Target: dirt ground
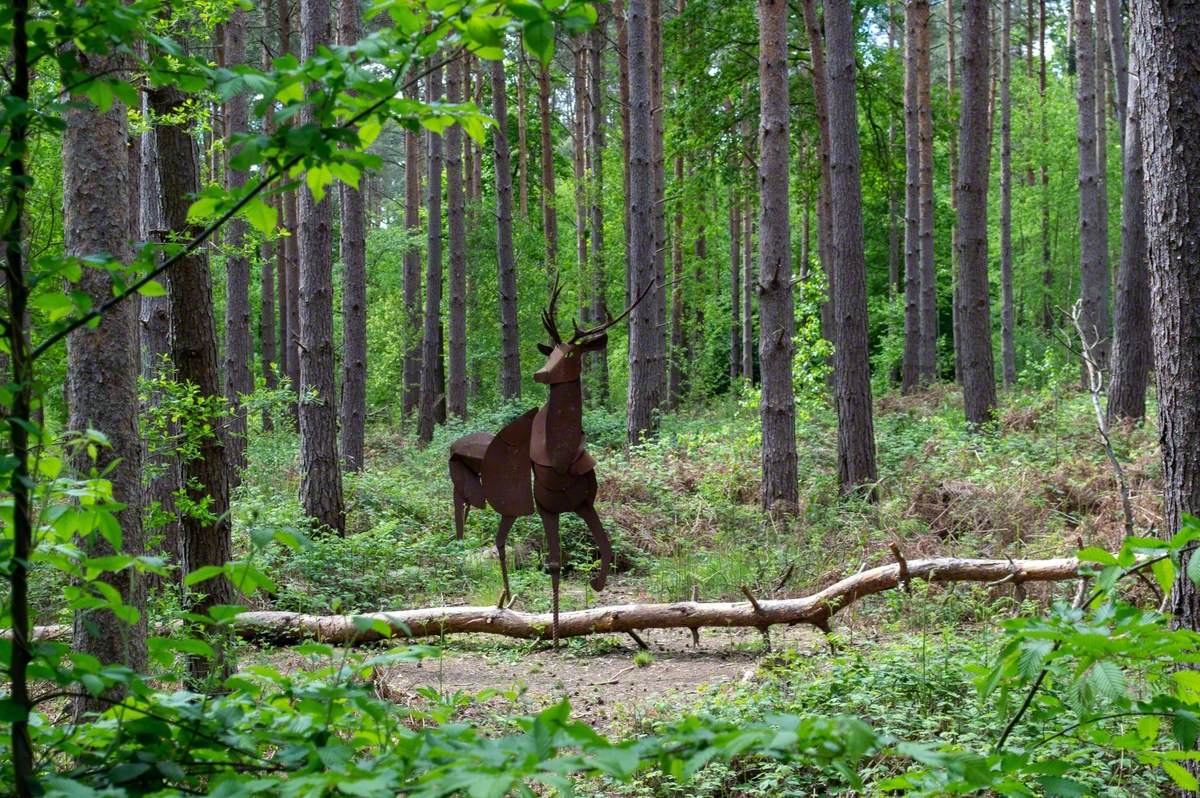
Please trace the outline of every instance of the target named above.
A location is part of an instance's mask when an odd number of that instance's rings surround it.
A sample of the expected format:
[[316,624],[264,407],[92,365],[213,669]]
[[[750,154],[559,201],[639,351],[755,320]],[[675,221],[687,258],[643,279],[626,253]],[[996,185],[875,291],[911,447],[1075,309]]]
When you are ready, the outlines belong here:
[[[686,711],[703,693],[729,683],[752,679],[764,651],[762,635],[754,629],[706,629],[701,632],[700,647],[694,646],[689,630],[652,630],[639,633],[649,648],[649,663],[644,656],[635,662],[640,647],[629,637],[596,638],[564,646],[558,652],[545,645],[458,636],[443,648],[441,657],[390,666],[375,678],[381,695],[394,700],[418,705],[424,700],[420,688],[433,688],[443,697],[492,689],[502,692],[471,712],[488,710],[531,713],[566,698],[572,703],[573,715],[609,733],[639,720],[653,707],[667,704]],[[825,649],[823,636],[806,627],[776,627],[771,631],[772,646],[817,651]]]

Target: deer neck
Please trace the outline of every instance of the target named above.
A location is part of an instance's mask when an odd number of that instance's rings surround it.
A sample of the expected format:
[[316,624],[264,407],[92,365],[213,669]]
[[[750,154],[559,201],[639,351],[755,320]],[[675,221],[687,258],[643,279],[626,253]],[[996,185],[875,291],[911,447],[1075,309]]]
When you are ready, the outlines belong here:
[[551,384],[548,401],[545,407],[546,439],[546,453],[551,461],[551,465],[557,469],[566,469],[574,462],[583,442],[582,419],[582,396],[581,381],[575,381]]

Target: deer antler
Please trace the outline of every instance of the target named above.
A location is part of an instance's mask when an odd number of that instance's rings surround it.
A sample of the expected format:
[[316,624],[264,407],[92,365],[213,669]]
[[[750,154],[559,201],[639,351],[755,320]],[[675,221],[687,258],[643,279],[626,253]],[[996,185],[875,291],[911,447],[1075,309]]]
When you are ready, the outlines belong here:
[[543,324],[552,341],[556,345],[562,343],[562,338],[557,328],[555,318],[557,300],[562,289],[558,276],[556,273],[549,302],[548,307],[542,311],[542,318]]
[[606,321],[595,327],[581,330],[573,319],[574,334],[569,342],[573,344],[584,343],[604,333],[610,328],[628,316],[633,310],[645,297],[655,285],[658,280],[651,280],[633,302],[619,315],[615,318],[608,312]]

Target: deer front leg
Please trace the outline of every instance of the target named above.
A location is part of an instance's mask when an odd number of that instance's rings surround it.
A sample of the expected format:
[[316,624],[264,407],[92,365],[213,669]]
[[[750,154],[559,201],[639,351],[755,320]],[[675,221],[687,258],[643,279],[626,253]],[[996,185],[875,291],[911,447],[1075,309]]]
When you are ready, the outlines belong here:
[[496,533],[495,542],[501,569],[503,585],[503,591],[497,605],[501,609],[505,608],[511,597],[509,581],[507,571],[505,546],[509,532],[516,519],[511,516],[502,516]]
[[561,543],[559,531],[559,515],[544,511],[539,508],[539,512],[542,522],[547,544],[547,565],[550,571],[552,586],[552,644],[554,648],[558,649],[558,630],[560,601],[559,597],[561,568]]
[[600,591],[604,589],[612,560],[612,549],[610,540],[593,505],[589,504],[576,510],[576,514],[585,522],[600,553],[600,571],[589,581],[593,590]]

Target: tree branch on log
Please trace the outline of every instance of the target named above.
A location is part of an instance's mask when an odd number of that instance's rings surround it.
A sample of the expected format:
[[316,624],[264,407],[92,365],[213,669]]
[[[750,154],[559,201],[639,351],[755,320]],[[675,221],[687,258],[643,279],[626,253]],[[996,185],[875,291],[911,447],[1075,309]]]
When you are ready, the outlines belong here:
[[[857,600],[901,586],[905,581],[920,579],[930,582],[994,582],[1003,578],[1016,584],[1038,581],[1064,581],[1081,578],[1079,561],[1075,558],[1033,560],[937,558],[885,565],[856,573],[812,595],[798,598],[757,601],[757,609],[749,602],[681,602],[665,604],[630,604],[600,607],[560,613],[559,638],[630,632],[647,629],[718,627],[746,627],[763,629],[776,624],[809,624],[828,633],[830,617]],[[455,633],[491,634],[530,640],[550,639],[551,613],[529,613],[491,607],[457,606],[345,615],[323,616],[281,611],[250,611],[239,614],[231,623],[237,635],[246,640],[288,645],[314,639],[333,644],[354,645],[389,638],[419,638]],[[70,625],[35,627],[34,636],[39,640],[69,638]],[[388,633],[372,628],[360,629],[360,619],[384,622]]]

